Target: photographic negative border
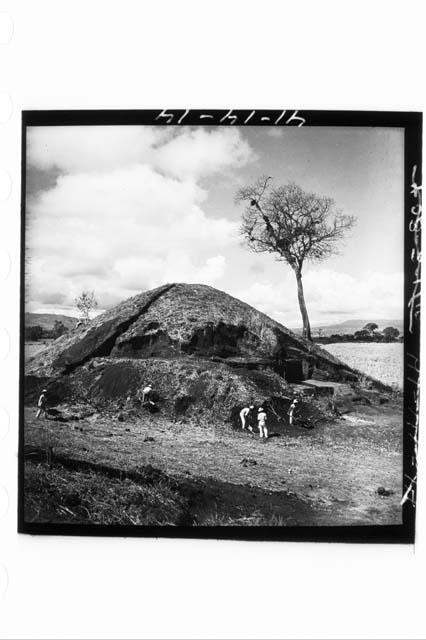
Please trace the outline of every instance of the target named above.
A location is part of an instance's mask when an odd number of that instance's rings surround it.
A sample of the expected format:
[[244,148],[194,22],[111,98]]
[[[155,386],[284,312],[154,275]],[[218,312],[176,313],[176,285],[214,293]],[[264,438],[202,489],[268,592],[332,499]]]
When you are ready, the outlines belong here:
[[[18,487],[18,533],[57,535],[228,539],[310,542],[383,543],[414,543],[415,537],[416,486],[419,415],[421,246],[422,180],[422,112],[353,111],[222,109],[216,110],[159,109],[155,110],[83,110],[61,111],[22,111],[21,176],[21,225],[20,344]],[[130,526],[39,523],[27,523],[24,519],[24,348],[25,280],[25,241],[26,145],[26,129],[30,126],[79,126],[84,125],[96,126],[105,125],[211,126],[348,127],[388,127],[404,129],[404,238],[400,238],[404,243],[404,393],[403,416],[403,474],[402,525],[340,526],[271,526],[249,527],[221,526]]]

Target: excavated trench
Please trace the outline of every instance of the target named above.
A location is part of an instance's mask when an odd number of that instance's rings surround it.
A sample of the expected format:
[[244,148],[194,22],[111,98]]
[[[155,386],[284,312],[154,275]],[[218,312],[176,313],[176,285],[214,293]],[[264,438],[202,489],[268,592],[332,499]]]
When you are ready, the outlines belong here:
[[214,356],[226,358],[243,354],[249,356],[257,353],[260,346],[260,338],[248,330],[246,326],[242,325],[232,325],[220,321],[216,325],[210,324],[194,332],[189,342],[182,345],[182,350],[186,353],[191,354],[195,353],[202,357],[210,357]]
[[280,337],[272,356],[267,353],[262,355],[261,337],[249,330],[244,324],[234,325],[220,321],[216,324],[210,323],[194,332],[188,342],[179,342],[171,338],[160,326],[158,322],[151,322],[144,329],[143,335],[132,336],[116,343],[111,352],[111,357],[120,357],[140,359],[151,358],[175,358],[184,355],[194,355],[200,358],[220,362],[233,368],[254,370],[271,369],[290,382],[296,382],[310,376],[314,368],[313,357],[304,355],[299,349],[294,357],[289,357],[289,353],[294,349],[291,342]]
[[180,355],[176,344],[168,335],[164,330],[159,329],[154,332],[151,330],[143,335],[130,337],[125,341],[115,344],[110,354],[112,357],[141,359],[155,357],[172,357]]

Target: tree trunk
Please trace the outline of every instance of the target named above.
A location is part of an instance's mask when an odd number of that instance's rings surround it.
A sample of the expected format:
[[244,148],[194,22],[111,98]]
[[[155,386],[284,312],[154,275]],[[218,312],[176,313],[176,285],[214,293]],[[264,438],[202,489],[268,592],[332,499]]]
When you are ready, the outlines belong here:
[[298,297],[299,305],[302,317],[303,323],[303,336],[308,340],[312,342],[311,330],[310,325],[308,314],[305,301],[302,280],[302,275],[300,270],[295,270],[296,279],[297,281]]

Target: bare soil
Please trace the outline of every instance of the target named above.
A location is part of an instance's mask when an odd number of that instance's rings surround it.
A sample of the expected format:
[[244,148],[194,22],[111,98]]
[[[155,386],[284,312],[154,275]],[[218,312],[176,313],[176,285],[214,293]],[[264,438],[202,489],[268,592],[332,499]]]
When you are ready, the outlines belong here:
[[[338,419],[318,422],[312,430],[296,424],[291,427],[283,422],[273,427],[267,441],[227,423],[209,425],[203,418],[187,417],[171,420],[160,414],[121,412],[99,413],[82,406],[58,405],[49,419],[35,421],[35,407],[25,407],[26,497],[26,516],[27,521],[112,523],[220,525],[364,525],[401,523],[402,467],[402,408],[399,401],[393,400],[380,406],[364,406]],[[42,459],[48,447],[53,447],[54,461],[50,469]],[[66,495],[79,495],[76,506],[68,505]],[[146,488],[154,486],[159,489],[154,497]],[[387,496],[376,492],[381,487],[386,490]],[[123,505],[123,495],[131,497]]]

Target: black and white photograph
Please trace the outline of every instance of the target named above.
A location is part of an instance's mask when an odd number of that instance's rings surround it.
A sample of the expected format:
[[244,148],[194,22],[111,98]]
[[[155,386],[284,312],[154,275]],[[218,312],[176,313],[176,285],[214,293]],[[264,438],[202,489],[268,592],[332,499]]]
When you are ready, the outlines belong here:
[[425,395],[420,392],[426,345],[421,315],[421,245],[425,92],[421,0],[382,3],[337,1],[182,2],[16,0],[0,6],[0,472],[0,639],[135,639],[396,640],[425,638],[426,463],[421,443]]
[[412,459],[416,441],[410,430],[405,380],[408,371],[407,336],[419,322],[419,309],[407,282],[408,228],[407,197],[414,206],[422,167],[408,167],[406,130],[371,113],[369,126],[341,113],[334,125],[332,114],[320,124],[311,124],[307,111],[201,113],[157,111],[140,120],[110,117],[52,117],[31,111],[23,120],[22,287],[21,363],[20,530],[32,533],[90,533],[171,536],[312,539],[322,531],[335,540],[374,529],[377,540],[390,541],[385,532],[402,530],[408,521],[403,509],[413,508],[413,486],[403,460]]

